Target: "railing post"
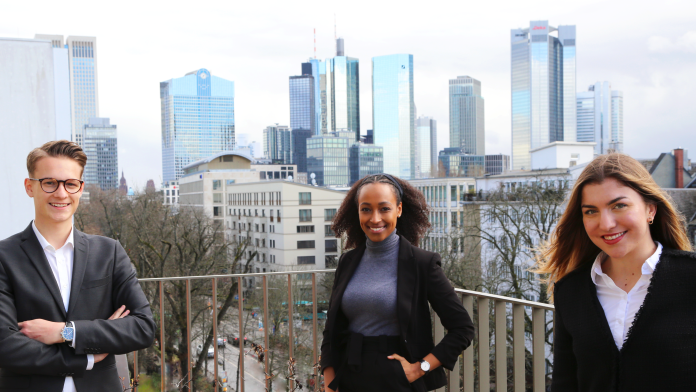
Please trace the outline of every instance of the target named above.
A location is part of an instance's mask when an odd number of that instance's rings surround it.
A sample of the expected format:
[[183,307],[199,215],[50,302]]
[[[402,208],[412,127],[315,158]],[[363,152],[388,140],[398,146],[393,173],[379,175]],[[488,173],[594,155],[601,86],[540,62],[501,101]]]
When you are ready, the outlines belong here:
[[533,362],[533,392],[545,392],[545,310],[538,308],[532,308],[533,326]]
[[185,379],[186,391],[191,392],[194,380],[193,379],[192,365],[193,363],[193,354],[191,342],[191,294],[190,279],[186,279],[186,302],[187,336],[187,347],[189,355],[187,367],[187,374]]
[[238,278],[238,310],[239,332],[238,336],[239,344],[239,369],[238,367],[239,375],[239,391],[243,392],[245,388],[244,367],[244,345],[245,339],[244,339],[243,306],[243,299],[242,278]]
[[[292,283],[292,274],[288,274],[288,322],[289,356],[289,361],[294,360],[294,343],[293,328],[294,324],[293,313],[293,306]],[[294,382],[293,378],[288,380],[290,391],[294,390]]]
[[312,316],[313,324],[313,329],[312,333],[313,339],[313,372],[315,385],[314,386],[314,391],[319,391],[319,375],[317,367],[318,363],[318,336],[317,303],[316,278],[316,273],[312,273],[312,290],[313,318]]
[[159,303],[160,309],[160,351],[161,373],[161,391],[165,391],[166,379],[165,350],[164,333],[165,329],[164,312],[164,302],[163,300],[164,292],[163,288],[164,282],[160,280],[159,285],[159,295],[160,299]]
[[133,392],[137,392],[137,382],[139,378],[138,375],[139,375],[138,370],[138,363],[137,359],[138,351],[134,351],[133,354]]
[[524,319],[525,311],[523,305],[513,304],[513,370],[514,392],[525,392],[525,348]]
[[269,368],[269,336],[268,332],[269,328],[268,321],[268,284],[267,275],[264,275],[262,280],[263,284],[263,307],[264,311],[263,316],[264,340],[264,346],[263,350],[264,360],[265,385],[266,391],[270,390],[272,379],[272,372]]
[[[470,346],[462,353],[463,363],[463,392],[474,392],[474,341],[472,341]],[[473,305],[473,297],[465,294],[462,299],[463,305],[466,310],[472,319],[474,318]]]
[[217,333],[217,279],[212,277],[212,317],[213,321],[212,326],[213,335],[214,363],[214,391],[217,392],[218,390],[218,356]]
[[507,335],[506,302],[497,300],[495,302],[495,361],[496,367],[495,371],[496,377],[496,392],[507,392]]
[[[444,328],[439,317],[436,312],[432,311],[433,325],[434,332],[434,336],[433,340],[436,345],[442,340],[445,334]],[[446,387],[444,386],[435,390],[437,392],[445,392]],[[446,373],[450,373],[447,371],[446,369]]]
[[489,321],[489,299],[478,297],[478,335],[479,339],[478,343],[479,353],[478,363],[479,367],[479,392],[490,392],[490,352]]

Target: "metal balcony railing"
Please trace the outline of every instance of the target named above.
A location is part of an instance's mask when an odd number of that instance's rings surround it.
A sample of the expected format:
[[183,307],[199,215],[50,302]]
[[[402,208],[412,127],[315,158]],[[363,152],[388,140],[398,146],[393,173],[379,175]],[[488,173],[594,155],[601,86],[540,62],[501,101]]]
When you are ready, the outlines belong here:
[[[474,392],[477,383],[479,392],[491,392],[491,346],[494,354],[495,392],[508,392],[508,324],[507,305],[511,304],[512,344],[512,387],[515,392],[525,392],[528,373],[525,368],[525,351],[529,348],[525,343],[525,315],[530,316],[525,307],[531,311],[532,330],[531,334],[532,390],[536,392],[546,391],[547,376],[546,371],[546,311],[554,311],[553,305],[467,290],[455,289],[475,323],[477,333],[476,342],[464,351],[453,371],[447,371],[449,385],[437,390],[441,392]],[[316,381],[310,391],[322,391],[318,366],[321,340],[317,314],[317,277],[322,274],[333,273],[335,269],[317,270],[179,277],[140,279],[141,284],[157,283],[159,292],[159,320],[164,320],[164,288],[166,283],[172,281],[184,281],[186,286],[187,335],[185,340],[189,355],[193,353],[191,341],[191,282],[195,280],[207,280],[211,282],[212,320],[218,320],[217,286],[220,280],[237,279],[237,298],[244,298],[243,279],[260,278],[262,283],[263,302],[263,346],[265,351],[269,351],[269,278],[273,276],[285,276],[287,280],[287,304],[297,304],[293,300],[293,282],[301,273],[307,287],[307,277],[311,275],[311,296],[312,318],[311,335],[312,357],[312,377]],[[288,344],[289,363],[294,359],[294,317],[293,306],[287,306]],[[214,367],[212,374],[215,380],[219,380],[218,357],[218,323],[212,323],[212,340]],[[161,391],[167,391],[167,373],[165,369],[165,350],[160,348]],[[192,371],[192,361],[188,360],[187,369],[182,369],[178,389],[184,391]],[[438,317],[433,311],[435,343],[439,342],[446,333]],[[244,331],[244,300],[237,301],[239,330]],[[240,332],[239,374],[244,375],[244,346],[241,342],[243,337]],[[138,373],[138,352],[133,352],[133,367],[136,378]],[[239,376],[239,391],[245,391],[245,376]],[[159,342],[165,342],[166,328],[160,328]],[[295,391],[294,378],[288,377],[289,391]],[[269,368],[269,355],[263,355],[264,370]],[[265,390],[269,390],[272,378],[265,377]],[[493,319],[494,339],[490,339],[490,324]],[[222,391],[221,384],[214,382],[214,391]],[[474,349],[476,345],[478,354],[475,362]],[[131,390],[138,392],[137,384]],[[483,343],[479,337],[486,337]]]

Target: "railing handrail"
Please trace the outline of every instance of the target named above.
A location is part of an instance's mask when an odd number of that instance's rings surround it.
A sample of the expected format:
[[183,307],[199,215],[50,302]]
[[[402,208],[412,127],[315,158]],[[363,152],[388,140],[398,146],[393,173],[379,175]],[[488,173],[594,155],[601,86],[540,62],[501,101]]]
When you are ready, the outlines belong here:
[[298,270],[274,272],[245,273],[231,274],[206,275],[202,276],[169,277],[155,278],[147,278],[139,279],[139,282],[157,282],[162,281],[185,280],[210,279],[215,278],[249,277],[259,277],[271,275],[307,274],[316,273],[328,273],[335,272],[337,269],[324,269],[322,270]]
[[503,301],[509,303],[532,307],[541,309],[554,311],[555,309],[554,305],[539,302],[531,301],[498,295],[493,294],[474,291],[455,288],[455,292],[461,293],[467,295],[474,296],[480,298],[485,298],[494,300]]

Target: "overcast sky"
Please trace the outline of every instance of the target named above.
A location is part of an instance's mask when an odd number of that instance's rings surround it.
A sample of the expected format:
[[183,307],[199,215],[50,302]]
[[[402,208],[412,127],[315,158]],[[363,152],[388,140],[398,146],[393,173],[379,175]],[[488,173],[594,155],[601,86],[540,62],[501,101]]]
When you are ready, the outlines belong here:
[[530,20],[548,20],[551,25],[577,25],[577,84],[579,92],[598,81],[609,81],[613,89],[624,91],[625,152],[637,158],[653,158],[676,147],[687,148],[696,159],[696,1],[429,1],[425,2],[381,1],[261,1],[177,2],[131,1],[109,2],[83,1],[0,1],[0,36],[33,38],[35,33],[97,36],[98,56],[99,114],[119,126],[119,164],[131,186],[142,187],[152,178],[159,188],[162,176],[159,83],[200,68],[235,82],[236,130],[261,143],[263,129],[272,123],[289,124],[288,76],[301,74],[301,64],[313,55],[313,31],[316,27],[317,59],[335,56],[334,14],[339,38],[344,37],[346,55],[360,59],[360,87],[361,133],[372,126],[371,57],[405,52],[414,55],[415,101],[419,115],[433,116],[438,122],[438,148],[449,146],[448,79],[465,74],[480,80],[485,101],[486,154],[510,154],[510,28],[527,27]]

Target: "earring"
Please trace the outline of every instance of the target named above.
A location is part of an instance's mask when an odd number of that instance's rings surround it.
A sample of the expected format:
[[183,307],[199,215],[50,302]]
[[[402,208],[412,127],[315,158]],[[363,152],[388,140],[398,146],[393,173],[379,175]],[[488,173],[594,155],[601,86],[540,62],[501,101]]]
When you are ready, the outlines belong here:
[[651,216],[648,220],[649,225],[652,225],[654,221],[654,218],[652,217]]

